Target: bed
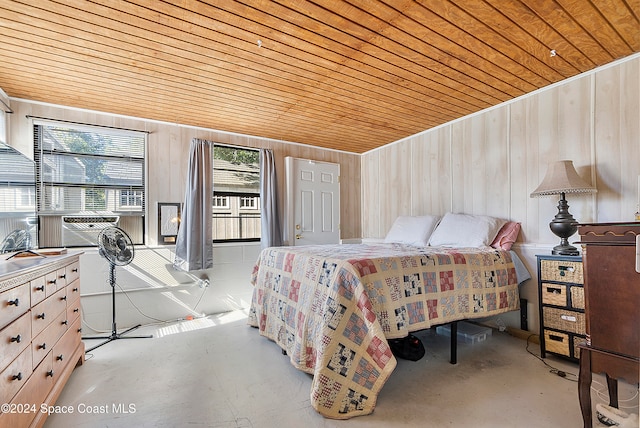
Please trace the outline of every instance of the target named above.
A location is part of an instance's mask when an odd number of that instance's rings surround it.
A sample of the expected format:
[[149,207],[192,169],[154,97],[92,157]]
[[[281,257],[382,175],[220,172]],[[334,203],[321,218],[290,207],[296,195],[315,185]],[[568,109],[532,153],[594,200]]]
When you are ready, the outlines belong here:
[[418,245],[414,242],[382,242],[380,243],[291,247],[273,247],[262,250],[252,274],[254,289],[248,322],[263,335],[279,345],[296,368],[313,375],[310,401],[316,411],[328,418],[345,419],[373,412],[379,392],[397,364],[386,339],[401,338],[412,332],[465,319],[482,318],[519,309],[518,277],[512,251],[489,247],[461,247]]

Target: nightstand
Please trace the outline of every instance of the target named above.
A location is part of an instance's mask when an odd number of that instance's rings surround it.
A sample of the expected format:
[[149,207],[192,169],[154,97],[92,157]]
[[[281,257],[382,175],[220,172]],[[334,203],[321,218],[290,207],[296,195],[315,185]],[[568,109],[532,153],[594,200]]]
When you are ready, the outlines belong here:
[[578,346],[585,340],[586,331],[585,324],[585,306],[583,282],[583,265],[581,256],[537,255],[540,338],[541,357],[546,358],[546,351],[561,356],[577,362],[580,354]]

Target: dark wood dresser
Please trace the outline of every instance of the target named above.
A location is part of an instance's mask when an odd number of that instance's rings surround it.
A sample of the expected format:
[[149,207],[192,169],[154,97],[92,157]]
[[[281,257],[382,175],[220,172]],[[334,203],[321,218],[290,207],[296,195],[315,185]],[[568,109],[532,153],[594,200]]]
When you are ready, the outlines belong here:
[[578,229],[583,250],[584,284],[586,327],[586,343],[580,347],[579,398],[585,427],[592,427],[590,387],[593,373],[605,373],[607,380],[610,406],[618,407],[617,384],[619,378],[633,385],[639,383],[640,351],[640,274],[636,270],[636,238],[640,233],[640,222],[581,224]]

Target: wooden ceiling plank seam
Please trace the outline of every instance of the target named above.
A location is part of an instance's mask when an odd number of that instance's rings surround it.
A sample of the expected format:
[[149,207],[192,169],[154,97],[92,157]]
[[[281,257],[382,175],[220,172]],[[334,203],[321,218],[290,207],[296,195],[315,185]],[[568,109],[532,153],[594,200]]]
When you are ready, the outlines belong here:
[[[436,61],[431,62],[431,68],[412,59],[409,54],[399,55],[400,50],[412,51],[405,46],[363,27],[367,34],[355,34],[355,30],[348,33],[342,24],[339,28],[332,28],[339,34],[332,37],[338,44],[340,36],[346,35],[357,38],[360,42],[359,48],[343,61],[341,65],[357,69],[363,64],[368,64],[367,59],[374,58],[383,60],[382,64],[371,65],[380,69],[385,69],[390,72],[389,68],[393,68],[393,76],[401,81],[407,81],[416,82],[422,85],[429,84],[431,89],[436,90],[443,94],[449,94],[468,103],[475,104],[466,97],[467,93],[481,101],[487,100],[487,96],[494,98],[492,104],[506,99],[505,94],[488,85],[480,83],[475,78],[472,86],[467,84],[464,91],[456,89],[462,84],[442,71],[437,70],[438,67],[446,67],[453,76],[457,73],[450,67]],[[377,37],[382,37],[385,43],[393,44],[393,48],[370,43]],[[319,37],[328,37],[325,33],[315,35]],[[415,79],[425,79],[425,84]],[[308,13],[308,7],[303,10]],[[484,106],[476,104],[478,108]],[[302,14],[301,10],[296,13]]]
[[[126,85],[121,84],[121,82],[116,82],[112,81],[104,81],[102,85],[95,82],[81,86],[85,86],[95,93],[97,89],[104,87],[104,95],[110,95],[121,90],[126,89]],[[157,106],[158,100],[154,97],[150,97],[151,92],[146,91],[136,98],[144,101],[149,105]],[[318,122],[327,123],[318,118],[303,112],[304,120],[298,123],[294,123],[290,125],[301,126],[315,120]],[[215,106],[211,107],[217,112],[225,110],[232,111],[234,115],[244,113],[244,111],[235,111],[230,105],[224,106]],[[192,100],[184,100],[186,106],[198,105],[199,107],[203,105],[206,107],[206,102],[202,103],[196,98]],[[172,100],[167,103],[169,111],[175,110],[176,101],[174,96],[166,97],[162,96],[163,99],[168,98]],[[372,122],[369,124],[374,126],[379,129],[389,129],[394,128],[384,124],[376,124]],[[54,76],[58,74],[49,69],[42,69],[40,74]],[[64,78],[73,77],[73,73],[67,73]],[[359,117],[359,123],[365,123],[364,119]],[[251,122],[259,122],[255,117]],[[30,66],[24,65],[25,70]],[[103,97],[97,97],[99,100]],[[75,89],[79,89],[77,85]],[[265,123],[269,123],[268,119]],[[41,88],[44,85],[40,84]],[[111,105],[110,101],[107,102]]]
[[[464,115],[465,111],[459,111],[456,113],[463,113]],[[443,107],[441,108],[445,108],[447,107]],[[245,66],[244,68],[246,68]]]
[[[549,80],[541,76],[500,51],[489,46],[485,42],[462,30],[454,24],[431,10],[425,2],[416,0],[411,9],[407,14],[414,20],[427,28],[431,31],[450,41],[452,46],[456,46],[456,49],[450,48],[460,58],[472,65],[483,66],[477,63],[476,56],[491,63],[495,67],[507,73],[520,76],[538,89],[549,84]],[[383,0],[390,3],[394,0]],[[429,28],[424,24],[429,22]],[[455,39],[450,35],[455,33]],[[465,50],[470,55],[464,55]]]
[[633,15],[636,20],[640,22],[640,0],[624,0],[624,2]]
[[[360,78],[360,81],[366,81],[364,79]],[[443,106],[443,108],[446,108],[446,106]],[[284,64],[286,64],[285,62]]]
[[[238,133],[244,133],[247,135],[256,135],[256,133],[264,134],[264,127],[253,128],[253,132],[249,131],[248,133],[246,129],[239,130]],[[188,121],[178,123],[192,126],[203,127],[202,121]],[[273,136],[268,138],[275,138],[295,142],[299,142],[294,138],[283,138],[281,135],[276,137],[277,132],[270,132]],[[326,141],[312,141],[316,144],[320,143],[329,148],[331,146],[329,143],[331,139],[336,139],[336,137],[334,136]],[[72,100],[67,100],[64,105],[70,106],[74,106],[76,103]],[[337,144],[330,148],[334,148],[337,150],[344,150],[343,145]],[[158,119],[153,119],[164,121],[171,123],[175,123],[175,121],[170,118],[165,118],[164,120]],[[92,109],[98,111],[104,111],[101,105]],[[129,116],[145,119],[134,114],[130,114]],[[38,101],[38,97],[32,97],[31,100]],[[227,127],[225,132],[232,132]],[[220,128],[212,127],[208,126],[212,129],[222,129]],[[226,126],[225,124],[218,123],[219,125]],[[371,134],[367,134],[366,137],[369,138]],[[367,145],[363,148],[372,147]],[[62,97],[61,101],[65,101]],[[136,113],[135,111],[131,113]]]
[[[321,116],[323,115],[322,111],[318,111],[317,113],[314,113],[313,105],[308,105],[310,106],[301,106],[301,108],[304,108],[311,111],[311,113],[315,115],[318,114]],[[156,89],[157,87],[155,86],[150,89]],[[92,69],[95,69],[93,66]],[[185,89],[187,89],[186,86]],[[6,44],[5,47],[6,49]]]
[[567,41],[588,58],[597,65],[601,65],[614,59],[594,37],[594,35],[588,33],[586,29],[569,14],[561,4],[556,0],[541,2],[537,0],[519,0],[524,3],[547,23],[564,34]]
[[[446,62],[447,57],[454,59],[469,66],[483,71],[497,79],[506,82],[511,86],[524,92],[528,92],[539,88],[525,79],[529,71],[514,63],[521,73],[515,73],[507,68],[502,64],[495,63],[471,50],[457,43],[453,43],[450,39],[426,26],[425,22],[435,17],[442,21],[439,17],[410,0],[407,7],[398,6],[397,1],[390,1],[389,7],[401,7],[404,16],[406,21],[396,21],[399,28],[407,34],[411,34],[418,40],[428,40],[430,43],[422,42],[428,46],[438,50],[441,54],[436,56],[439,61]],[[430,16],[425,16],[426,12]]]
[[[493,28],[498,28],[501,35],[509,40],[549,67],[553,69],[565,78],[573,76],[585,70],[575,66],[568,61],[569,52],[565,51],[563,56],[551,57],[550,52],[553,48],[544,39],[548,29],[548,25],[529,9],[519,2],[515,1],[506,2],[502,1],[498,4],[494,4],[489,0],[484,0],[483,9],[490,8],[494,11],[495,20],[491,23]],[[461,9],[465,9],[470,14],[486,22],[479,13],[478,7],[473,7],[478,3],[472,2],[465,2],[458,0],[453,0]],[[583,57],[580,52],[574,50],[573,54]]]
[[[535,89],[536,88],[518,76],[515,76],[507,70],[499,68],[474,53],[466,51],[461,52],[460,47],[446,40],[447,48],[443,47],[444,39],[440,34],[430,31],[409,16],[404,15],[395,21],[395,25],[388,30],[392,32],[401,32],[411,38],[413,50],[418,57],[425,54],[431,61],[435,61],[453,69],[459,69],[463,73],[473,79],[480,79],[484,76],[486,84],[507,95],[511,98]],[[459,52],[449,53],[456,50]],[[429,39],[429,43],[424,42]],[[473,60],[468,59],[473,56]]]
[[[170,111],[176,111],[175,105],[182,101],[173,97],[167,97],[166,94],[147,91],[136,94],[136,87],[131,85],[126,85],[121,82],[112,80],[106,81],[102,81],[94,80],[86,84],[74,83],[77,79],[73,73],[64,74],[58,73],[49,69],[42,69],[35,67],[41,76],[57,77],[61,83],[69,82],[70,86],[73,82],[74,90],[78,91],[82,88],[86,88],[91,90],[96,94],[100,88],[101,98],[112,98],[109,100],[105,100],[102,105],[111,106],[115,106],[113,95],[130,88],[135,102],[126,102],[127,106],[143,104],[149,108],[159,105],[162,99],[172,98],[171,100],[164,103]],[[182,103],[186,106],[192,106],[197,105],[207,107],[208,102],[198,102],[198,99],[193,100],[185,99]],[[219,111],[225,109],[230,110],[233,106],[225,105],[212,105],[212,109]],[[53,93],[54,89],[47,84],[40,83],[40,87],[46,88]],[[233,114],[237,115],[243,112],[234,110]],[[221,104],[225,101],[223,97],[218,100]],[[29,68],[25,67],[24,72]]]
[[[446,88],[439,91],[441,97],[449,97],[452,89]],[[424,87],[425,84],[415,80],[413,72],[403,78],[411,80],[419,84]],[[466,92],[458,92],[458,96],[466,97]],[[358,71],[362,71],[362,67],[352,67],[353,70]],[[360,66],[369,67],[369,64],[360,62],[359,64]],[[404,70],[393,65],[397,69],[406,74],[408,70]],[[428,87],[427,90],[436,90],[432,87]],[[473,91],[473,88],[468,88],[468,91]],[[418,92],[418,89],[414,87],[413,90]],[[438,82],[433,82],[438,85],[441,86]],[[487,107],[480,105],[476,107]],[[379,65],[376,70],[380,70]],[[335,76],[330,76],[333,78]],[[484,97],[480,100],[484,99]],[[469,100],[466,101],[469,102]],[[473,101],[470,102],[473,103]]]
[[[379,76],[375,76],[371,75],[369,76],[375,79],[381,79],[381,77]],[[366,83],[370,83],[371,82],[367,79],[359,78],[360,81],[365,81],[366,79]],[[322,76],[322,78],[326,78],[328,74],[319,74],[319,76]],[[334,75],[330,74],[332,78],[331,80],[336,80]],[[372,90],[370,88],[362,87],[364,89],[368,91]],[[329,66],[327,69],[327,73],[332,69]],[[391,96],[393,95],[387,94],[385,95],[387,96]],[[358,72],[362,72],[362,70],[358,70]],[[323,82],[326,83],[330,84],[330,82]],[[445,107],[443,106],[443,108],[447,108]],[[321,81],[321,79],[318,80]],[[353,81],[352,84],[354,84]]]
[[[387,24],[386,29],[393,33],[389,35],[382,25],[383,21],[373,14],[368,14],[366,19],[355,19],[362,27],[364,22],[368,24],[365,28],[370,32],[362,42],[360,49],[351,56],[344,64],[346,65],[350,62],[360,63],[366,61],[362,59],[362,55],[375,58],[384,58],[387,64],[409,70],[419,76],[426,78],[432,73],[440,77],[439,81],[448,86],[453,86],[449,82],[454,81],[456,86],[462,84],[479,92],[476,96],[482,99],[487,99],[487,95],[498,102],[520,95],[524,91],[519,91],[515,95],[512,91],[516,89],[507,84],[495,85],[486,84],[479,78],[479,74],[486,78],[492,76],[477,69],[467,69],[465,73],[446,63],[438,60],[431,56],[431,52],[424,52],[420,53],[416,50],[415,45],[424,43],[411,35]],[[362,14],[369,12],[362,10]],[[378,4],[371,2],[366,2],[370,4]]]
[[[621,39],[618,33],[613,29],[611,25],[594,5],[592,0],[580,1],[578,5],[574,0],[556,0],[571,17],[589,34],[593,35],[600,46],[609,53],[614,60],[630,54],[632,51],[625,41]],[[620,48],[623,43],[626,49]]]
[[[368,101],[364,101],[367,103],[368,103]],[[368,105],[370,105],[369,103]],[[351,100],[351,102],[352,102],[352,101]]]
[[[571,65],[579,72],[584,72],[596,66],[596,64],[585,53],[578,49],[539,13],[531,8],[524,1],[510,2],[506,2],[499,0],[484,0],[491,3],[494,8],[499,8],[504,13],[517,25],[522,26],[525,31],[527,31],[540,40],[547,50],[546,61],[552,68],[559,59],[565,61]],[[556,52],[555,57],[550,54],[552,50]],[[535,22],[533,22],[531,17],[535,17]]]
[[[372,43],[376,39],[371,39],[371,43],[389,52],[393,52],[400,55],[402,50],[393,45],[386,47],[389,42],[402,45],[408,52],[401,55],[409,61],[413,62],[436,73],[445,74],[447,70],[459,70],[451,74],[460,76],[457,81],[461,83],[468,79],[473,81],[465,84],[473,87],[480,83],[483,87],[487,87],[505,96],[496,95],[502,100],[518,96],[533,88],[529,84],[527,89],[513,84],[512,81],[525,83],[522,79],[504,70],[500,70],[500,77],[486,69],[469,63],[460,59],[456,56],[447,53],[432,43],[427,43],[408,28],[407,22],[413,22],[413,30],[418,26],[423,29],[422,25],[401,11],[378,2],[371,2],[367,0],[349,0],[351,4],[368,13],[374,18],[386,23],[387,26],[379,31],[378,37],[383,38],[381,43]],[[442,70],[438,69],[431,64],[422,64],[425,59],[441,66]],[[481,57],[475,56],[491,69],[491,65]],[[434,34],[441,38],[439,34],[431,32]],[[392,18],[391,13],[397,14]],[[451,45],[450,40],[446,42]],[[375,52],[370,54],[376,56]],[[381,9],[385,9],[384,13]]]
[[640,5],[638,5],[638,9],[635,14],[631,9],[629,5],[623,0],[600,0],[592,3],[594,7],[598,10],[603,17],[609,24],[618,37],[625,42],[631,51],[640,51],[640,22],[636,15],[640,12]]
[[564,77],[561,74],[513,43],[495,30],[449,0],[439,3],[435,3],[424,0],[416,0],[423,6],[457,28],[460,32],[468,35],[479,42],[478,49],[482,51],[496,52],[518,63],[525,69],[538,76],[547,83],[540,86],[541,87],[560,80]]

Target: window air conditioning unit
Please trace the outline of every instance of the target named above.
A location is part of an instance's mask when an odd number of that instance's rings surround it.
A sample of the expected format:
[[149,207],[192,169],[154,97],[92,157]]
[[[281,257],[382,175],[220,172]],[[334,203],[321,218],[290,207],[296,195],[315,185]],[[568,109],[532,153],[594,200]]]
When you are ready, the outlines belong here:
[[118,225],[119,220],[119,216],[79,215],[77,216],[62,216],[62,246],[67,247],[76,247],[93,246],[97,245],[97,239],[100,232],[106,228]]

